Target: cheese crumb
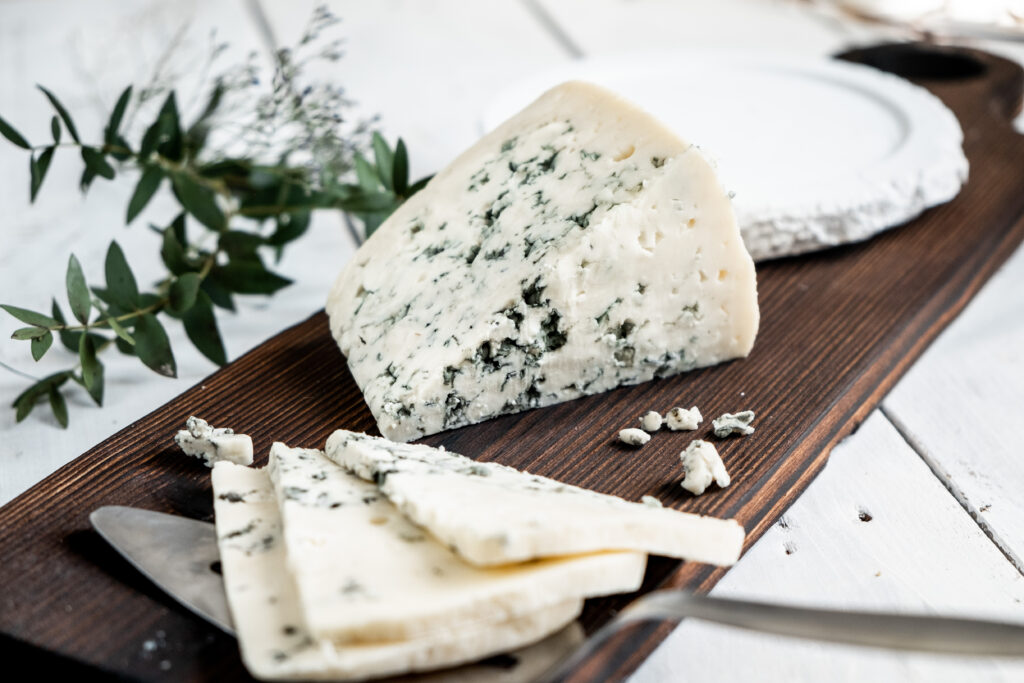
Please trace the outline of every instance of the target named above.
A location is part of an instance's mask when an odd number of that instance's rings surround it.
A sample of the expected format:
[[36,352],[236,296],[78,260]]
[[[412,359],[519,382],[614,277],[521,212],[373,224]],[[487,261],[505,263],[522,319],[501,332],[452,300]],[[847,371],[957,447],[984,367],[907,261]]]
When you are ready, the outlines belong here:
[[629,428],[620,431],[618,437],[620,441],[630,446],[639,447],[644,445],[650,441],[651,437],[648,433],[640,429],[634,428]]
[[755,413],[750,410],[746,410],[734,414],[726,413],[713,420],[712,424],[715,436],[722,438],[726,438],[732,434],[749,435],[755,431],[751,424],[755,417]]
[[659,508],[663,507],[661,501],[657,498],[653,496],[649,495],[643,495],[640,502],[649,507]]
[[186,422],[186,429],[178,432],[174,438],[176,444],[188,455],[203,459],[207,467],[212,467],[215,462],[223,460],[246,466],[253,464],[253,446],[251,438],[244,434],[236,434],[230,428],[214,428],[206,421],[191,415]]
[[698,407],[694,406],[687,410],[680,407],[675,407],[667,414],[666,419],[668,428],[673,431],[688,430],[696,430],[703,419]]
[[695,495],[701,495],[714,480],[722,488],[730,485],[730,477],[715,447],[711,443],[701,440],[694,440],[680,455],[685,473],[681,486]]
[[662,416],[657,411],[649,411],[639,418],[639,420],[641,427],[644,431],[653,433],[661,429],[663,422]]

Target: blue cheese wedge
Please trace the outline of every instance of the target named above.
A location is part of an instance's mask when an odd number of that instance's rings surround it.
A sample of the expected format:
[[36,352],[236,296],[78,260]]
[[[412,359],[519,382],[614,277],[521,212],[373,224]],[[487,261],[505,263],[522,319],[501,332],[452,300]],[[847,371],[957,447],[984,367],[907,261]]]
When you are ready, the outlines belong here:
[[230,428],[214,428],[208,422],[191,415],[186,422],[186,429],[178,431],[175,437],[175,443],[188,455],[202,459],[208,467],[213,467],[214,463],[222,460],[242,465],[251,465],[253,461],[253,446],[251,438],[244,434],[237,434]]
[[357,680],[437,669],[466,663],[533,643],[563,628],[579,614],[583,603],[579,600],[568,600],[506,622],[473,621],[446,632],[437,632],[420,639],[372,644],[342,645],[314,638],[306,626],[296,585],[288,569],[279,510],[267,472],[220,461],[214,468],[212,479],[217,530],[225,587],[244,663],[251,674],[260,680]]
[[280,506],[288,564],[295,578],[306,623],[314,637],[341,643],[416,639],[472,621],[506,621],[553,606],[566,600],[633,591],[641,586],[647,556],[636,552],[609,552],[547,559],[522,565],[493,568],[475,568],[404,517],[376,486],[344,470],[318,450],[291,448],[276,442],[271,449],[268,468]]
[[326,302],[332,330],[383,436],[402,442],[498,416],[565,401],[746,356],[752,347],[759,322],[754,265],[742,242],[729,199],[703,154],[624,99],[591,84],[567,83],[553,89],[462,154],[378,228],[339,275]]
[[720,565],[730,565],[738,559],[745,531],[736,521],[705,517],[664,508],[660,509],[575,487],[494,463],[479,463],[463,456],[422,445],[403,444],[339,429],[327,439],[326,456],[378,487],[401,512],[468,561],[481,566],[499,565],[535,559],[609,550],[631,550]]

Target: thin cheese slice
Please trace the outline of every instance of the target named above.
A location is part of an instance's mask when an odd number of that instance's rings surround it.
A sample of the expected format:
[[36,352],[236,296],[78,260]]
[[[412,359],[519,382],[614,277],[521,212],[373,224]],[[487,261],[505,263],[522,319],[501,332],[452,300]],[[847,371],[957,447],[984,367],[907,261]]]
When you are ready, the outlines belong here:
[[338,646],[328,641],[316,641],[305,626],[295,585],[287,567],[279,511],[267,473],[228,462],[217,462],[212,474],[218,539],[226,591],[244,663],[251,674],[260,680],[357,680],[454,666],[524,646],[562,628],[576,617],[582,608],[581,600],[569,600],[507,622],[466,624],[460,629],[416,640],[377,644]]
[[751,350],[759,323],[754,265],[742,242],[728,197],[702,153],[635,106],[604,89],[582,82],[557,86],[467,150],[389,217],[358,251],[336,280],[326,305],[332,331],[383,435],[399,442],[472,423],[746,356]]
[[731,565],[740,557],[745,531],[735,520],[724,520],[628,502],[493,463],[478,463],[466,457],[427,446],[395,443],[379,437],[339,430],[327,440],[326,456],[367,480],[372,481],[404,514],[470,562],[484,567],[530,559],[607,550],[638,550],[654,554],[720,565]]
[[[366,482],[325,457],[322,451],[273,444],[268,469],[280,506],[289,568],[295,578],[306,623],[315,639],[329,639],[339,643],[413,639],[461,628],[468,622],[498,622],[518,618],[571,599],[635,591],[642,582],[647,556],[636,552],[607,552],[548,559],[503,567],[479,568],[468,563],[403,516],[372,482]],[[464,508],[464,514],[473,515],[472,508]]]

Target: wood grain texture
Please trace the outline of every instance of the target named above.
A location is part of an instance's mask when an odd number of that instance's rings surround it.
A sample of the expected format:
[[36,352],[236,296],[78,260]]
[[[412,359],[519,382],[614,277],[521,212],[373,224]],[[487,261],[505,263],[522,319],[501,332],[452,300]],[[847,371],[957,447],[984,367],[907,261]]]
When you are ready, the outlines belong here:
[[[830,448],[859,424],[904,371],[1024,237],[1024,193],[1016,171],[1024,146],[1006,121],[1021,101],[1021,71],[1015,64],[972,52],[985,68],[972,78],[921,80],[953,108],[964,126],[972,178],[958,199],[868,243],[763,265],[758,272],[763,329],[749,359],[432,436],[423,441],[484,460],[493,460],[635,500],[648,493],[677,509],[738,518],[748,530],[748,546],[768,529],[822,468]],[[212,511],[207,470],[176,453],[170,437],[190,413],[251,434],[258,452],[264,455],[274,439],[300,446],[320,446],[334,428],[377,431],[328,331],[324,315],[319,314],[277,336],[96,447],[0,509],[0,582],[4,585],[0,629],[7,644],[40,648],[106,673],[150,680],[246,680],[233,641],[184,611],[134,573],[88,529],[87,514],[97,506],[122,503],[209,520]],[[697,434],[661,433],[640,452],[618,448],[613,435],[645,409],[696,403],[707,416],[748,407],[758,412],[755,435],[722,441],[719,448],[733,475],[733,486],[695,499],[679,488],[678,452]],[[642,626],[632,630],[575,673],[573,680],[614,680],[631,672],[671,628]],[[725,571],[654,559],[644,584],[708,590]],[[628,597],[590,601],[583,619],[588,629],[603,623]],[[893,50],[859,54],[880,61]],[[907,62],[897,53],[891,67]]]

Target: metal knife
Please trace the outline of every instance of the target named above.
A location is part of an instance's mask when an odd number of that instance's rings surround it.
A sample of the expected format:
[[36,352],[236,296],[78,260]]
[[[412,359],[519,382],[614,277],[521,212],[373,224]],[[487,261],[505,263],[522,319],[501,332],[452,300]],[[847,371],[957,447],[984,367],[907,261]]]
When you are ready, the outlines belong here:
[[[697,595],[678,590],[663,590],[639,598],[593,636],[557,669],[567,673],[622,627],[639,620],[678,620],[689,617],[775,634],[888,649],[982,656],[1024,657],[1024,624],[924,615],[893,614],[808,608]],[[219,560],[214,524],[129,507],[109,506],[96,509],[89,517],[95,529],[137,569],[189,610],[234,636],[221,575],[213,569]]]
[[219,568],[219,554],[214,524],[173,515],[124,506],[104,506],[90,513],[90,522],[99,534],[139,571],[187,609],[233,636],[233,625]]

